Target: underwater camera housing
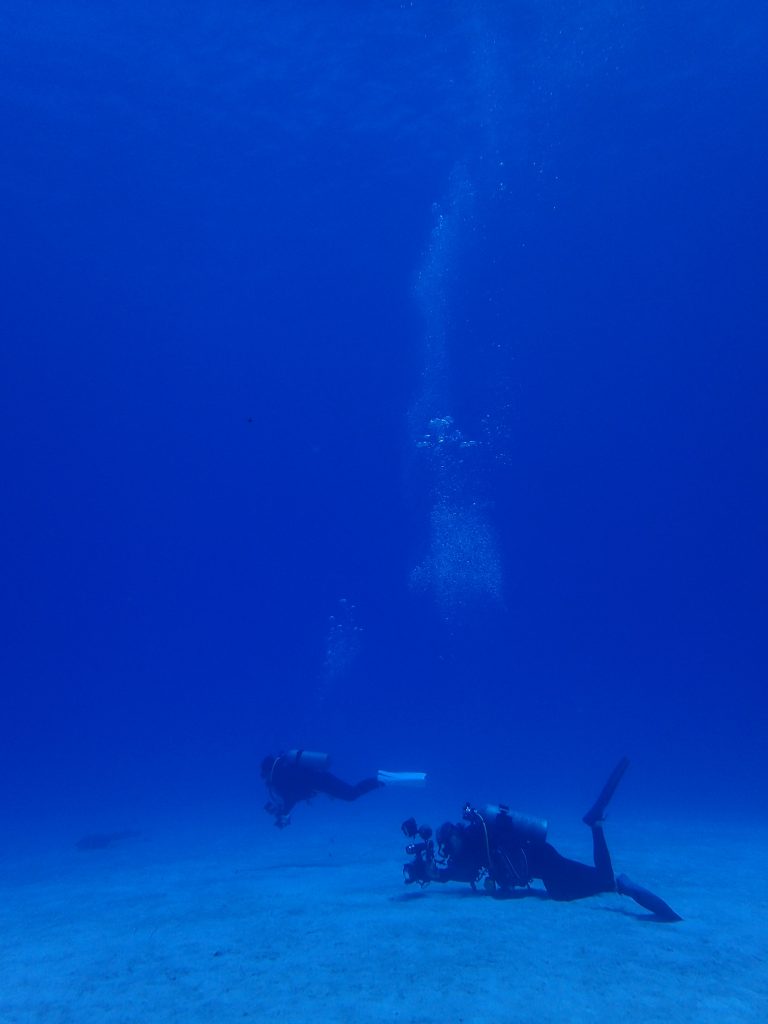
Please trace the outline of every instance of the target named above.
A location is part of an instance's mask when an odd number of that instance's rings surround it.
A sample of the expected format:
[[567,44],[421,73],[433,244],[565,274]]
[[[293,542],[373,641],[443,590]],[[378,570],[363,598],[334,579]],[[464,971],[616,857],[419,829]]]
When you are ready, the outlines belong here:
[[430,882],[430,870],[435,858],[434,850],[433,831],[429,825],[418,826],[415,818],[410,818],[402,823],[401,830],[407,838],[414,839],[418,836],[421,841],[409,843],[405,849],[406,854],[415,858],[403,866],[404,883],[409,884],[416,882],[423,886]]

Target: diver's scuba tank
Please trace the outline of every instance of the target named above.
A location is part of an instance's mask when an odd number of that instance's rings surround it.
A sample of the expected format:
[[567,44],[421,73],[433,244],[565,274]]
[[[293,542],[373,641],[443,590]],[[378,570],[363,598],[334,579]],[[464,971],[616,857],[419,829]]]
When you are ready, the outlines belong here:
[[330,764],[330,755],[326,753],[311,751],[301,749],[299,750],[289,750],[282,756],[288,764],[298,766],[313,771],[327,771]]
[[478,810],[467,804],[464,809],[464,819],[481,826],[485,849],[485,862],[483,866],[487,872],[486,887],[493,888],[497,885],[504,889],[527,886],[532,879],[527,850],[545,842],[547,831],[546,820],[511,811],[507,805],[501,804],[488,805]]
[[484,806],[479,812],[487,823],[495,825],[500,831],[513,832],[518,840],[522,842],[541,843],[545,842],[548,828],[547,820],[511,810],[507,804],[493,804]]

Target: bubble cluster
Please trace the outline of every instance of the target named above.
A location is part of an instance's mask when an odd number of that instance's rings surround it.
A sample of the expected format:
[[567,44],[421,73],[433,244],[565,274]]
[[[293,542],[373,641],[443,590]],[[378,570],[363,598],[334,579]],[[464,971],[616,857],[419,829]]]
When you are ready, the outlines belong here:
[[[450,181],[445,202],[434,207],[435,220],[428,247],[417,277],[416,294],[425,322],[423,388],[411,411],[411,434],[418,459],[422,461],[419,476],[430,489],[430,520],[426,555],[411,572],[411,586],[431,595],[443,612],[449,614],[476,602],[501,600],[502,578],[498,548],[482,502],[478,498],[483,451],[490,455],[490,444],[466,437],[446,410],[451,408],[449,383],[451,379],[448,339],[452,332],[451,303],[466,235],[472,228],[472,216],[476,198],[473,186],[462,165],[456,165]],[[490,439],[489,424],[483,421],[483,430]]]
[[415,588],[430,593],[442,611],[449,614],[469,605],[484,601],[499,602],[502,596],[502,576],[496,541],[492,530],[485,518],[482,509],[474,505],[464,505],[440,499],[432,509],[430,520],[430,542],[427,557],[411,572],[411,585]]
[[470,448],[476,446],[479,442],[466,439],[460,430],[455,428],[453,417],[448,415],[440,417],[435,417],[429,421],[429,429],[416,443],[416,448],[437,450],[443,447],[448,448],[452,446],[460,448]]
[[359,654],[362,644],[363,628],[357,623],[356,606],[345,598],[340,598],[337,604],[335,614],[329,615],[321,680],[320,695],[321,701],[327,699],[335,687],[339,685],[350,671]]

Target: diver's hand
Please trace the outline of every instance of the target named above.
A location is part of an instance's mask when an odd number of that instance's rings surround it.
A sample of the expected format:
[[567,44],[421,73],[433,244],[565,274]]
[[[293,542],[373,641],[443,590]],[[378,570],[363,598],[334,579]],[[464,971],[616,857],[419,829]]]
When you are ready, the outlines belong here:
[[417,882],[423,885],[428,881],[423,862],[418,860],[405,863],[403,866],[403,873],[405,884],[411,884]]
[[280,804],[270,801],[263,806],[267,812],[275,817],[275,826],[282,829],[288,826],[291,822],[290,815],[284,812]]
[[438,870],[432,858],[427,859],[419,855],[412,861],[404,865],[403,872],[406,884],[417,882],[423,886],[438,878]]

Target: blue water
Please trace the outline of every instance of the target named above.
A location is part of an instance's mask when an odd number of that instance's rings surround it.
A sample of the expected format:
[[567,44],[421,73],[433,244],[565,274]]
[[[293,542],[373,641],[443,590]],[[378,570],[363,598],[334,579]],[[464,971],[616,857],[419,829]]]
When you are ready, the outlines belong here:
[[[164,808],[240,811],[268,830],[257,766],[265,753],[294,745],[332,751],[338,772],[353,778],[380,767],[426,769],[450,816],[468,798],[550,800],[558,793],[580,813],[620,754],[632,757],[622,812],[766,814],[767,417],[766,412],[767,16],[761,3],[524,2],[194,2],[7,0],[0,12],[0,89],[4,144],[0,170],[0,384],[2,400],[0,803],[6,822],[128,828]],[[297,812],[296,827],[311,828],[312,810]]]

